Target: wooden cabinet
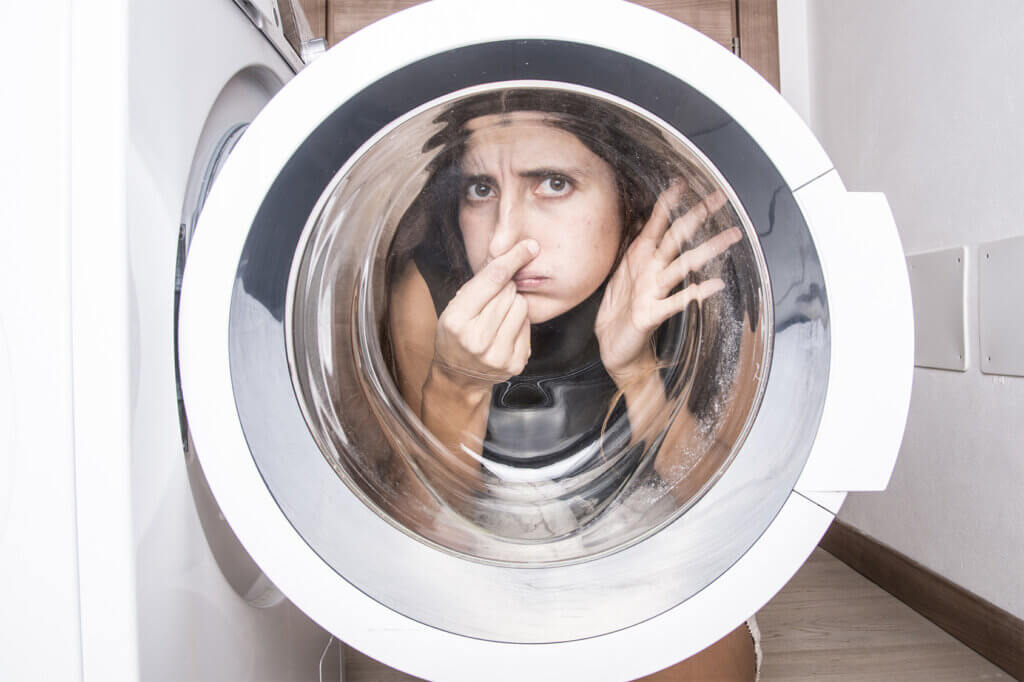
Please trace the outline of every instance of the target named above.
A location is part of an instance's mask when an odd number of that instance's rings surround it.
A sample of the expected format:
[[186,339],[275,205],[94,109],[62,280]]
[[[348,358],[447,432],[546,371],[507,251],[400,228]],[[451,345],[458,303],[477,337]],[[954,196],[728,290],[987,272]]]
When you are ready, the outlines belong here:
[[731,50],[733,49],[733,40],[736,35],[736,0],[648,0],[635,3],[648,7],[695,28],[722,45]]
[[[779,81],[778,40],[776,0],[647,0],[639,3],[691,26],[738,54],[777,88]],[[316,32],[318,25],[324,31],[329,45],[333,45],[352,33],[373,22],[390,14],[417,4],[424,0],[302,0]]]
[[307,18],[314,36],[321,37],[327,37],[327,10],[328,0],[300,0],[300,4]]
[[421,3],[424,0],[328,0],[328,31],[327,38],[329,45],[333,45],[344,38],[371,23],[388,15]]

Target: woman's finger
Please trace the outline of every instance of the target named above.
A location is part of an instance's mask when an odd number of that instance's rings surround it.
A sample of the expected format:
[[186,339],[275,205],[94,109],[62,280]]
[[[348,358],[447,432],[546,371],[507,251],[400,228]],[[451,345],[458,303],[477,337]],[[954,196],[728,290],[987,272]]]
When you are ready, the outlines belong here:
[[658,283],[663,293],[669,292],[681,282],[688,275],[703,268],[710,261],[725,252],[728,248],[742,239],[742,231],[735,226],[718,234],[679,256],[662,270],[658,277]]
[[502,322],[509,312],[518,294],[514,282],[509,282],[492,298],[478,315],[472,319],[467,327],[468,333],[477,337],[471,340],[473,347],[486,349],[492,345]]
[[478,316],[485,307],[513,278],[519,270],[536,257],[540,249],[539,243],[532,239],[527,239],[519,242],[508,251],[490,262],[474,275],[458,292],[450,305],[455,304],[456,308],[455,312],[461,322]]
[[667,298],[663,299],[655,304],[656,323],[660,324],[674,315],[684,310],[693,302],[701,302],[725,288],[724,280],[714,278],[697,284],[693,284]]
[[525,318],[517,335],[513,349],[512,358],[513,365],[509,369],[516,375],[522,373],[530,357],[532,351],[531,347],[530,324],[529,319]]
[[681,178],[676,180],[665,190],[659,196],[652,210],[651,216],[639,234],[637,238],[650,240],[655,246],[659,243],[670,222],[672,212],[679,206],[683,195],[689,187],[686,180]]
[[727,203],[727,199],[724,193],[719,190],[706,196],[683,215],[676,219],[668,229],[657,247],[657,256],[666,263],[679,255],[682,245],[692,240],[701,226]]
[[505,317],[502,321],[485,356],[486,362],[493,366],[504,366],[512,364],[515,346],[519,338],[524,322],[528,323],[528,305],[525,297],[517,294]]

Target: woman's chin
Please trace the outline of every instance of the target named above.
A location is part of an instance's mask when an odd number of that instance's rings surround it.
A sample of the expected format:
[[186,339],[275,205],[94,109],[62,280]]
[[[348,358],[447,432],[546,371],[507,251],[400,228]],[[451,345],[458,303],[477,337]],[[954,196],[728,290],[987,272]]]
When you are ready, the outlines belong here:
[[528,306],[528,311],[527,315],[531,325],[540,324],[551,320],[568,311],[572,306],[567,307],[555,305],[549,300],[544,300],[540,296],[525,294]]

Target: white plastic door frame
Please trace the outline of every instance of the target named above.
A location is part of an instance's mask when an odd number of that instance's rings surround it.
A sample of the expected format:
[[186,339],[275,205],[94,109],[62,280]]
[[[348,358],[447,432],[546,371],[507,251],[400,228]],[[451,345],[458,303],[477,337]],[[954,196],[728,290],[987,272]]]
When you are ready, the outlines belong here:
[[[772,87],[730,53],[698,33],[647,9],[619,1],[546,3],[535,1],[500,6],[452,0],[428,3],[394,15],[351,36],[293,79],[257,118],[227,162],[207,202],[201,222],[217,229],[199,229],[186,270],[181,317],[182,380],[190,424],[210,486],[240,539],[273,582],[304,611],[349,644],[397,668],[431,679],[562,679],[568,670],[595,679],[633,679],[688,657],[725,635],[770,599],[796,571],[827,528],[842,499],[842,491],[884,486],[894,461],[909,395],[912,362],[909,294],[898,239],[882,202],[869,203],[876,250],[851,251],[849,242],[863,238],[839,227],[842,207],[852,206],[828,159],[806,127]],[[332,112],[379,79],[425,57],[468,46],[509,40],[551,40],[591,45],[628,55],[673,75],[715,101],[767,154],[804,213],[823,267],[829,302],[840,313],[832,333],[833,363],[822,420],[800,483],[758,541],[716,581],[675,607],[619,630],[571,641],[525,644],[455,634],[401,614],[361,591],[327,563],[286,518],[253,460],[237,410],[231,370],[229,323],[237,268],[248,233],[266,195],[295,151]],[[873,290],[866,290],[859,276],[866,251],[874,252]],[[863,399],[884,382],[891,400],[883,406]],[[871,442],[865,440],[865,422],[882,419],[887,426]],[[368,526],[387,526],[368,509],[352,511]],[[879,327],[887,329],[889,343],[867,342]],[[889,298],[881,320],[874,297],[882,292]],[[857,351],[868,347],[877,349],[882,357]]]

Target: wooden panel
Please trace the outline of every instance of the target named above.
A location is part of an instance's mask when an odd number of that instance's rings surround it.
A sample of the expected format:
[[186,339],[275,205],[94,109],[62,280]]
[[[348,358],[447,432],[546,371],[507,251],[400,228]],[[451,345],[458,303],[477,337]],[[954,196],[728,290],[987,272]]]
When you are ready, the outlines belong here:
[[977,652],[1018,679],[1024,679],[1024,622],[890,548],[862,534],[848,525],[835,521],[824,537],[820,546]]
[[311,28],[312,32],[315,37],[326,38],[327,0],[300,0],[300,5],[304,11]]
[[[735,0],[640,0],[636,3],[648,7],[696,28],[729,49],[735,32]],[[424,0],[329,0],[330,6],[329,14],[331,29],[328,40],[331,45],[363,27],[391,13],[419,4]]]
[[[776,0],[634,0],[639,4],[655,10],[695,28],[730,50],[734,36],[740,37],[740,56],[777,89],[779,85],[779,56]],[[329,45],[333,45],[363,27],[390,14],[418,4],[424,0],[302,0],[307,3],[327,2],[327,38]]]
[[1010,676],[828,553],[818,549],[784,589],[757,614],[764,654],[761,682],[924,682],[1011,681]]
[[358,30],[388,15],[418,4],[425,0],[329,0],[329,26],[328,41],[329,45],[333,45]]
[[632,0],[637,4],[653,9],[690,26],[698,30],[731,50],[732,40],[736,33],[735,8],[735,0]]
[[780,81],[779,72],[779,49],[777,7],[776,0],[737,0],[738,7],[739,27],[738,35],[740,45],[739,56],[757,71],[778,90]]

